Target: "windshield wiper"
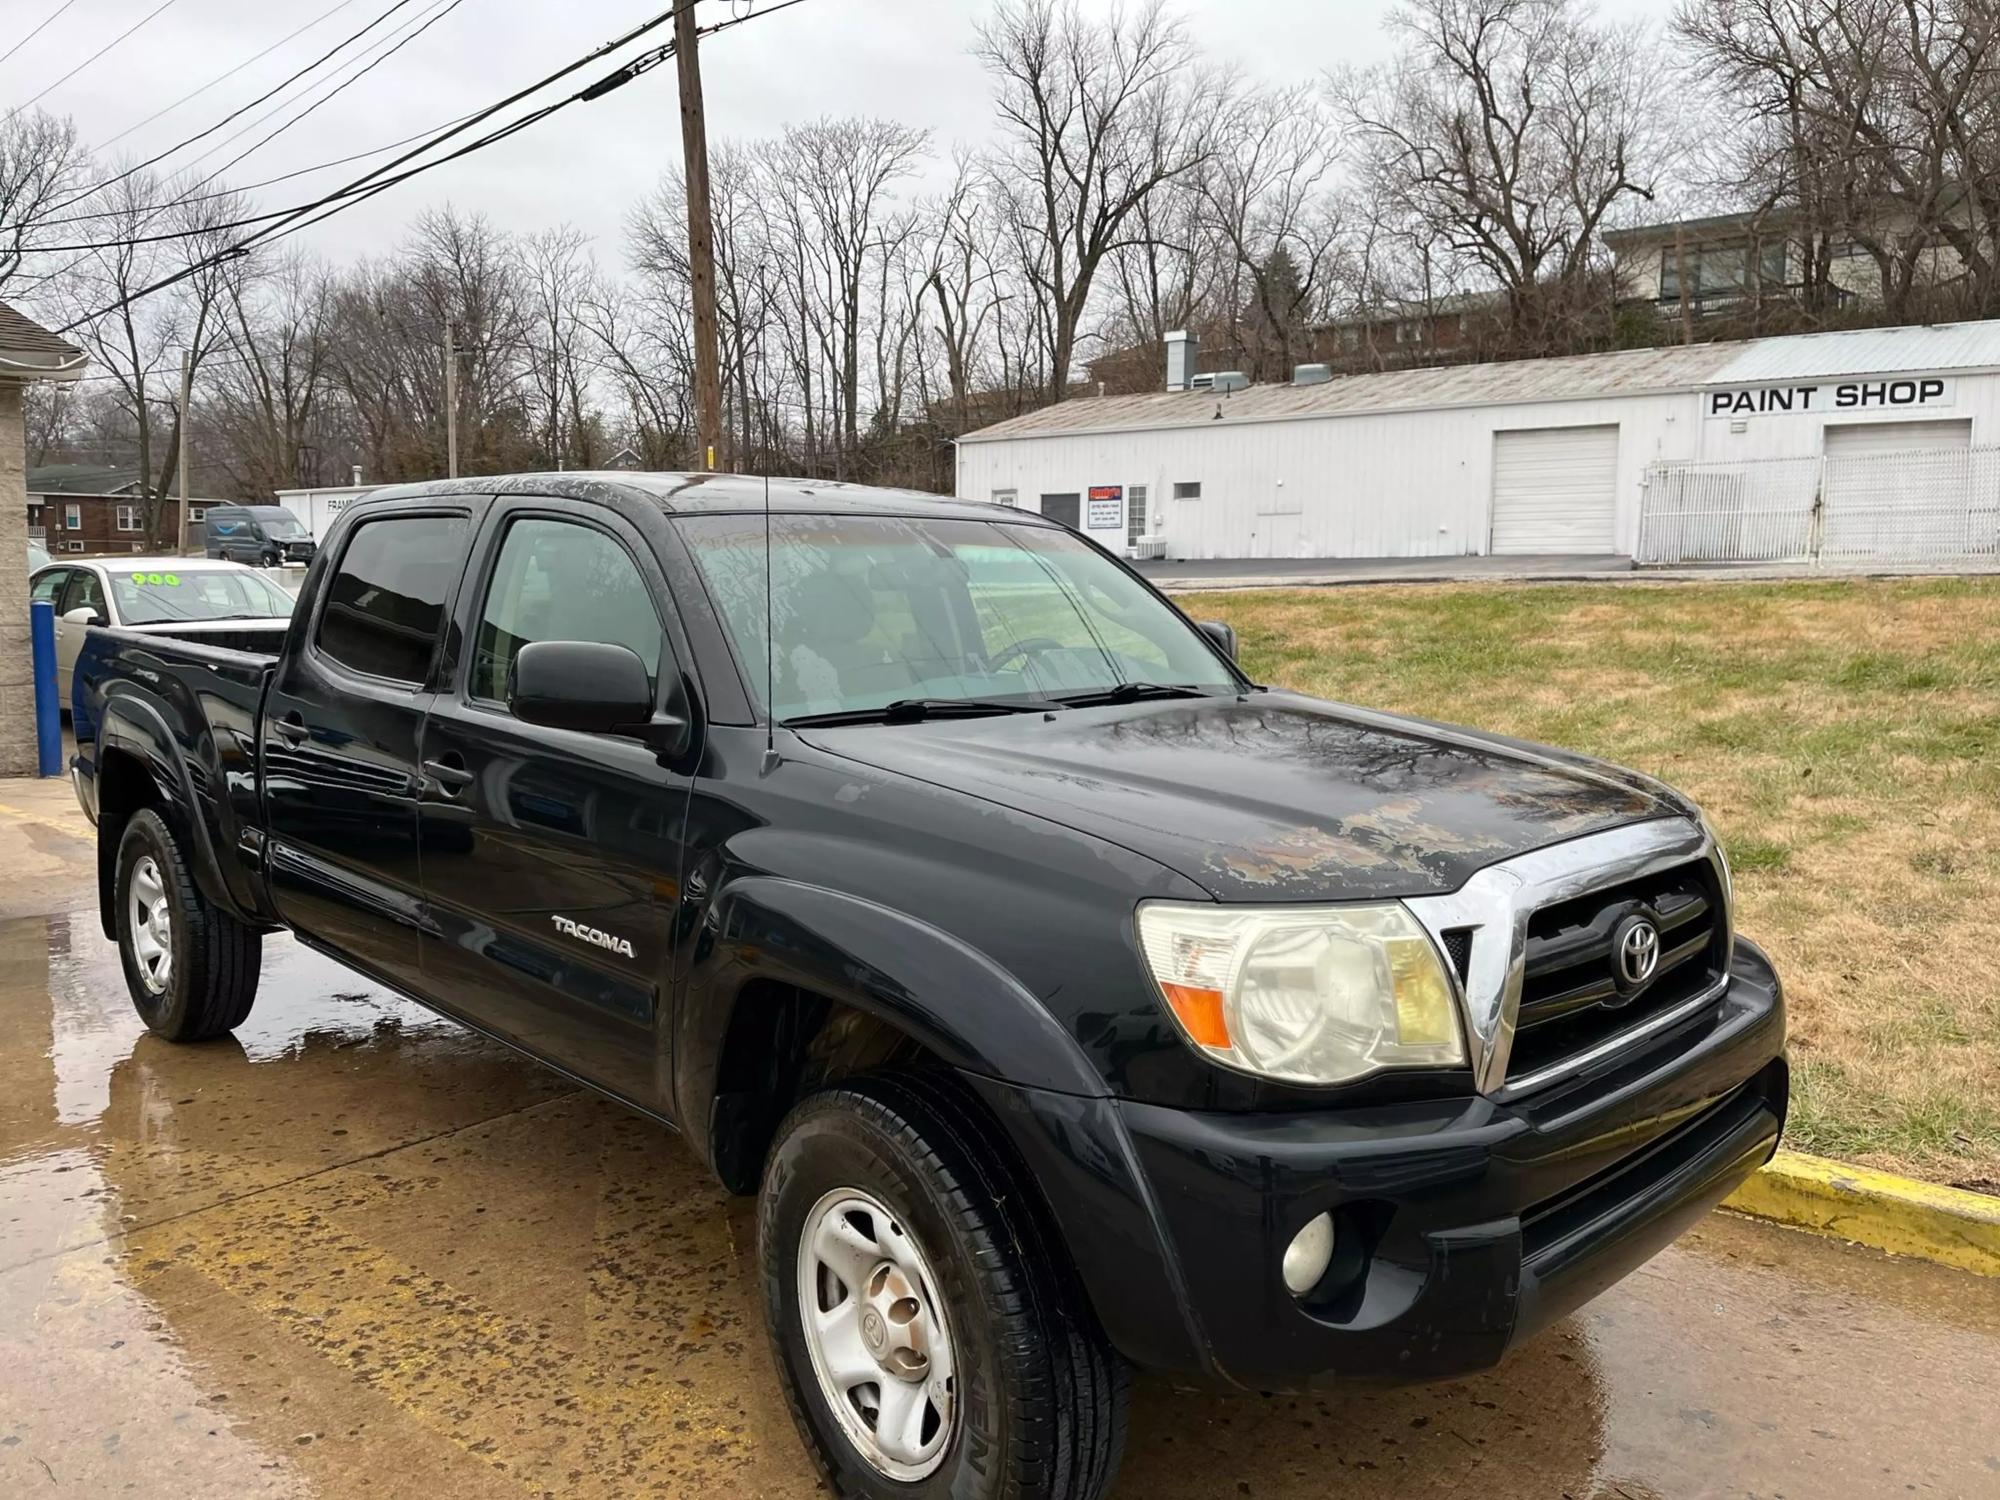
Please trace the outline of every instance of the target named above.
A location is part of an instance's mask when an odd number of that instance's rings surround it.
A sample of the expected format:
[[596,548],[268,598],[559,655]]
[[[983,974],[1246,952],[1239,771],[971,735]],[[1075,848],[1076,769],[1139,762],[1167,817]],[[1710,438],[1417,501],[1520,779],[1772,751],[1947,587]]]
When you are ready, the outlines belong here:
[[1206,698],[1212,695],[1209,690],[1189,685],[1169,684],[1135,681],[1120,684],[1111,688],[1061,696],[1056,701],[1072,706],[1093,706],[1129,703],[1146,699]]
[[789,727],[831,726],[870,723],[898,724],[919,722],[927,719],[1050,711],[1063,705],[1059,701],[1038,699],[1004,699],[909,698],[896,700],[884,706],[795,716],[782,721]]

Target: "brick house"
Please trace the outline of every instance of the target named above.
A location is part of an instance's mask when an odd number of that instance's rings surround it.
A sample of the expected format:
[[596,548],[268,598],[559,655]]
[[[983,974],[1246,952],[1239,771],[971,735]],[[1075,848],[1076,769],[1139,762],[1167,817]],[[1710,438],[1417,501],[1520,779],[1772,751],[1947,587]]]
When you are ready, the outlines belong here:
[[[30,536],[40,541],[51,554],[105,554],[172,551],[179,537],[179,501],[170,496],[160,505],[158,538],[148,538],[145,529],[145,500],[136,469],[62,463],[34,469],[27,474],[27,523]],[[199,524],[210,501],[190,500],[190,545],[201,540]]]

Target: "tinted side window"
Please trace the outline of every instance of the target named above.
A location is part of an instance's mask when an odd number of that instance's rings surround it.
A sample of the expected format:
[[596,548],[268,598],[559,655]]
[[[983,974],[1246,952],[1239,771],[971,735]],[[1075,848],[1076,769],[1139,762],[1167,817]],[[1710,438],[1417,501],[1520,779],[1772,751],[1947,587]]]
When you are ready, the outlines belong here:
[[32,601],[45,601],[55,603],[69,575],[67,571],[62,569],[56,569],[38,576],[33,583],[31,597]]
[[443,626],[445,600],[463,561],[469,521],[461,516],[388,517],[363,523],[353,533],[331,582],[314,641],[319,651],[355,671],[414,684],[425,681]]
[[587,526],[532,517],[514,522],[508,529],[487,592],[473,652],[469,692],[475,698],[504,702],[514,659],[523,645],[540,641],[578,641],[623,645],[637,653],[655,685],[662,652],[662,627],[645,580],[626,551],[608,535]]

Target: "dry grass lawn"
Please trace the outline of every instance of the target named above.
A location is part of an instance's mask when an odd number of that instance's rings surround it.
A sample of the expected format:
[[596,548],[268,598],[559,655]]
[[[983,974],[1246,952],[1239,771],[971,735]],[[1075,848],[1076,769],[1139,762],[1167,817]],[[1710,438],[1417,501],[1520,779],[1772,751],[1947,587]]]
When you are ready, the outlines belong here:
[[1722,834],[1737,875],[1739,928],[1771,950],[1788,987],[1793,1043],[1792,1146],[2000,1194],[2000,580],[1854,581],[1773,584],[1393,587],[1216,593],[1181,599],[1195,618],[1225,618],[1239,631],[1245,665],[1259,679],[1327,697],[1489,728],[1610,758],[1664,778],[1700,801]]

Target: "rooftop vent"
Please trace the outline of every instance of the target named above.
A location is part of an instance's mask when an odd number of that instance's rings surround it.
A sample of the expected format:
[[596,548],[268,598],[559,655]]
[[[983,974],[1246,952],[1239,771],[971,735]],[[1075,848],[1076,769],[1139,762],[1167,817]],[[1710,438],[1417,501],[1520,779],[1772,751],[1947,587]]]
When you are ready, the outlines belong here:
[[1209,377],[1207,389],[1217,393],[1228,393],[1247,389],[1251,383],[1248,375],[1240,371],[1225,371],[1216,373]]
[[1330,382],[1333,378],[1331,367],[1323,363],[1313,363],[1296,365],[1291,381],[1294,386],[1311,386]]
[[1166,389],[1171,392],[1180,392],[1198,388],[1195,370],[1199,354],[1199,341],[1192,331],[1181,330],[1168,333],[1165,338],[1167,362]]

